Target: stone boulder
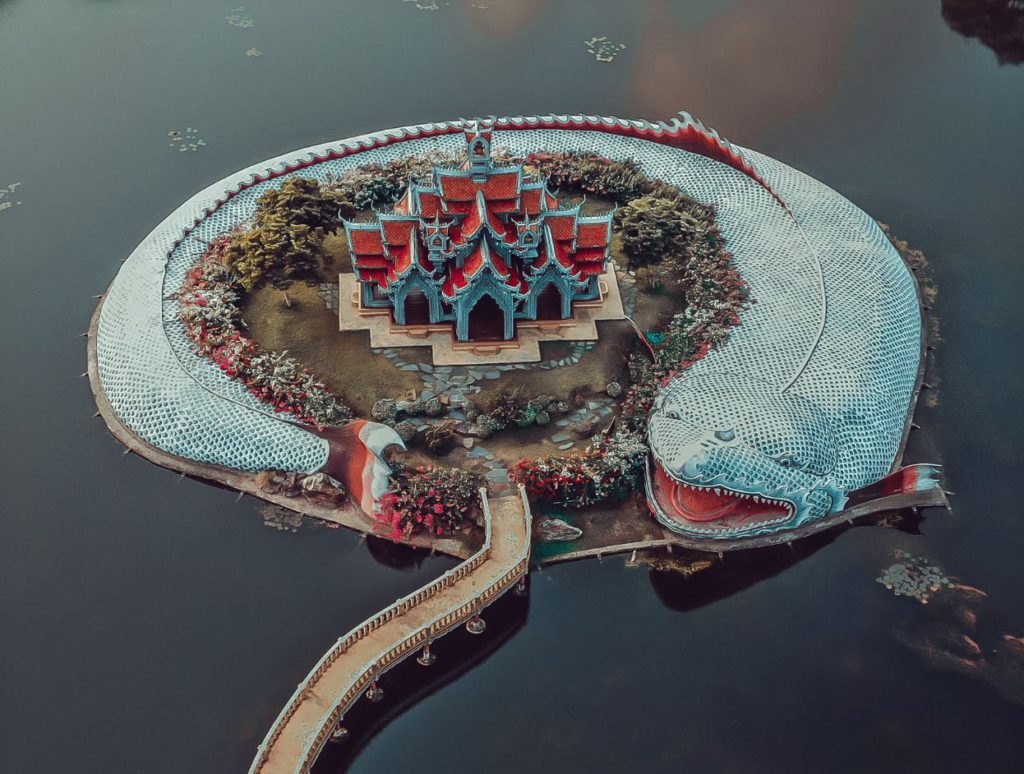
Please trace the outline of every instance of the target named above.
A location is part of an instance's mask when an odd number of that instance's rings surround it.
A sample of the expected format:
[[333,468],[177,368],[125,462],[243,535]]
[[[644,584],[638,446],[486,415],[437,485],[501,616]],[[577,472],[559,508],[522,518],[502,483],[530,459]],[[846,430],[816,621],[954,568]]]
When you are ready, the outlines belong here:
[[300,487],[303,495],[309,500],[320,503],[337,504],[345,500],[346,491],[342,483],[322,472],[318,472],[304,477],[301,481]]
[[588,438],[594,435],[601,421],[601,416],[595,415],[580,420],[569,425],[567,429],[571,432],[578,438],[583,439]]
[[265,470],[256,475],[256,484],[261,491],[268,494],[282,494],[290,497],[299,494],[299,486],[298,475],[294,472],[288,472],[273,470]]
[[546,543],[557,542],[569,542],[577,540],[583,534],[582,530],[560,519],[548,517],[538,522],[537,527],[539,536],[541,541]]

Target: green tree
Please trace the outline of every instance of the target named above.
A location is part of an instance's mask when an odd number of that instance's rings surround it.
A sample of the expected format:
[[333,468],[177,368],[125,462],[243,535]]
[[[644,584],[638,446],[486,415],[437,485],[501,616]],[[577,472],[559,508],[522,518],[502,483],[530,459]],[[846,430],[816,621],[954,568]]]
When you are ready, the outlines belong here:
[[347,198],[339,192],[322,188],[317,180],[299,177],[288,179],[278,188],[265,191],[258,201],[251,226],[233,237],[225,252],[225,262],[235,272],[243,288],[251,290],[266,281],[278,288],[285,289],[297,279],[307,279],[315,276],[319,266],[331,260],[322,249],[324,237],[340,228],[339,214],[350,217],[354,210]]
[[632,269],[665,263],[676,265],[685,262],[689,250],[695,238],[704,231],[705,209],[694,201],[681,197],[668,197],[652,194],[633,200],[616,211],[616,220],[623,237],[623,250]]

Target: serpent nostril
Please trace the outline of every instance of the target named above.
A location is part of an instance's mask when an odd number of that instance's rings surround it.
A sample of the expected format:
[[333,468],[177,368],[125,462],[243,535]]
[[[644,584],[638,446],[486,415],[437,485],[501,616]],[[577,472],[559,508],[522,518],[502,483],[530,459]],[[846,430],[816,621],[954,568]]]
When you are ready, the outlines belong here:
[[735,434],[733,430],[729,429],[725,430],[719,430],[714,433],[716,439],[722,441],[727,442],[731,441],[735,439]]

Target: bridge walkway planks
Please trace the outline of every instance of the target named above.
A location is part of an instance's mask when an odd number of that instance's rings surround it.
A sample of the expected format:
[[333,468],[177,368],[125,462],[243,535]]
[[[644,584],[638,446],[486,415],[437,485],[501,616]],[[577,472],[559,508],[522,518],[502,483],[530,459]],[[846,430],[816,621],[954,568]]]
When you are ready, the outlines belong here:
[[483,490],[485,540],[483,548],[457,567],[354,628],[331,648],[297,689],[268,732],[251,767],[251,774],[307,773],[336,725],[376,678],[432,640],[466,622],[525,576],[528,568],[532,514],[521,486],[517,495],[489,500]]

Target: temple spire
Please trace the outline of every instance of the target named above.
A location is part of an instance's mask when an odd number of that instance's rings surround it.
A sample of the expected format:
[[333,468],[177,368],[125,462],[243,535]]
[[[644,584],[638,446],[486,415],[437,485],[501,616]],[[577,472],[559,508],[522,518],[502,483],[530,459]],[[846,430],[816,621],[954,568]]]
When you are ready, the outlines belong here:
[[473,173],[474,179],[483,178],[492,170],[491,142],[493,128],[491,122],[483,121],[479,119],[474,119],[468,123],[464,129],[467,145],[466,169]]

